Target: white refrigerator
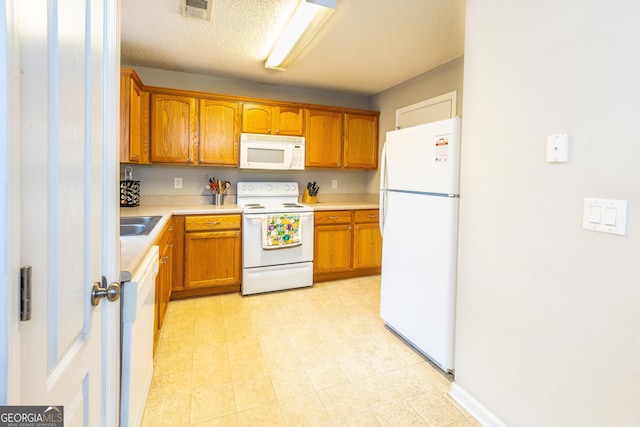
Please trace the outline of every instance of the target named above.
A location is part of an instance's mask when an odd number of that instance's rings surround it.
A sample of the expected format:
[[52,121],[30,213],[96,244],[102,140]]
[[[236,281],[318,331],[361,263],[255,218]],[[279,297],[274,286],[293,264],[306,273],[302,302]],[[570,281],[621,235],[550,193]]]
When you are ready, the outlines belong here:
[[387,325],[447,373],[454,370],[454,346],[459,180],[460,148],[460,117],[388,132],[381,159],[380,186],[380,227],[383,238],[381,285],[381,316]]

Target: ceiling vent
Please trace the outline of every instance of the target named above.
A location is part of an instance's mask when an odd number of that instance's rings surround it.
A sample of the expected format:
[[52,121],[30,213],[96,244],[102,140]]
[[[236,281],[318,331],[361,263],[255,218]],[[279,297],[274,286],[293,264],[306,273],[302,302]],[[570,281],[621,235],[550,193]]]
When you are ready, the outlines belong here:
[[182,15],[188,17],[192,17],[205,20],[211,21],[212,18],[213,0],[181,0],[181,5]]

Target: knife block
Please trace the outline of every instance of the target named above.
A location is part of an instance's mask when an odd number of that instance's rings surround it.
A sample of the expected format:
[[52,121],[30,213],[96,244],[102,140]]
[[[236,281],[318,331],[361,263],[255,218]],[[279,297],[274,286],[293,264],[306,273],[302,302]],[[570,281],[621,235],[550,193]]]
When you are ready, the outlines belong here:
[[308,189],[305,189],[302,199],[303,204],[304,203],[313,204],[317,203],[317,196],[310,196],[309,193]]

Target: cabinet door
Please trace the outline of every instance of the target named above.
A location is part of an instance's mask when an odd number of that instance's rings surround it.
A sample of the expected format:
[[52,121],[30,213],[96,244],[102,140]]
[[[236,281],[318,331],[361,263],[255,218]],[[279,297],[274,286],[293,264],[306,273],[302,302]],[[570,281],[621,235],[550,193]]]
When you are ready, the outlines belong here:
[[379,228],[377,223],[354,224],[354,242],[353,269],[372,268],[381,267],[382,245],[382,239],[380,233]]
[[121,163],[142,163],[141,117],[141,87],[134,75],[132,70],[127,69],[122,72],[120,79],[120,159]]
[[240,284],[241,278],[241,246],[240,231],[214,231],[212,232],[193,232],[185,233],[185,273],[184,284],[185,288],[201,288]]
[[266,105],[256,104],[243,104],[242,121],[242,131],[245,132],[251,133],[272,134],[272,120],[274,113],[274,107]]
[[199,164],[224,165],[238,166],[239,119],[239,104],[235,102],[229,102],[217,100],[205,99],[201,99],[199,111]]
[[333,111],[307,109],[305,113],[305,135],[306,141],[305,156],[305,165],[308,167],[316,167],[337,168],[341,167],[342,161],[342,113]]
[[171,293],[172,281],[172,264],[173,242],[173,227],[171,219],[158,241],[159,253],[158,272],[156,278],[156,287],[155,300],[156,306],[154,342],[154,355],[165,318]]
[[195,145],[197,136],[196,131],[197,126],[196,103],[195,98],[190,97],[162,94],[151,94],[151,162],[166,163],[181,163],[188,164],[193,163]]
[[378,142],[378,117],[372,115],[350,114],[345,114],[344,158],[344,168],[377,169]]
[[302,108],[280,106],[275,109],[276,119],[275,129],[274,134],[289,136],[301,136],[303,133],[303,121],[304,116]]
[[167,289],[171,283],[171,276],[170,253],[169,247],[165,245],[159,254],[159,266],[156,284],[156,302],[157,324],[158,331],[162,328],[164,321],[168,304],[167,293]]
[[314,273],[338,272],[351,270],[351,249],[352,229],[351,225],[341,225],[324,225],[315,227],[314,243],[315,247],[314,254]]

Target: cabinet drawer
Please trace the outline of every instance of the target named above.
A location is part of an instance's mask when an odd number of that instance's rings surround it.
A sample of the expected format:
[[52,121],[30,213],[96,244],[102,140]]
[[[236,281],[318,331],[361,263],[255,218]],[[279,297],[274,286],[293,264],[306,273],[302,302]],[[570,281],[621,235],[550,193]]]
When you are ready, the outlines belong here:
[[185,232],[196,231],[223,230],[236,229],[240,229],[241,221],[241,215],[201,215],[197,216],[189,216],[185,217]]
[[368,210],[356,210],[354,214],[354,223],[369,223],[378,222],[379,216],[379,211],[376,209],[372,209]]
[[342,211],[317,211],[314,213],[315,217],[315,224],[321,225],[324,224],[333,224],[350,223],[352,219],[352,212],[348,210]]

